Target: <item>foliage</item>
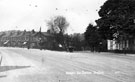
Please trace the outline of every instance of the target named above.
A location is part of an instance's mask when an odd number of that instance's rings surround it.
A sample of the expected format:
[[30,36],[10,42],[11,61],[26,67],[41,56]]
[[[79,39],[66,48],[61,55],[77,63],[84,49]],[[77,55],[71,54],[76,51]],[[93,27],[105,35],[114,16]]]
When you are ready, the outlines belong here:
[[85,34],[75,33],[71,35],[71,40],[72,46],[73,46],[75,50],[83,50],[85,46],[85,42],[84,35]]
[[48,27],[48,31],[46,31],[55,35],[56,44],[57,43],[58,45],[62,45],[62,47],[65,47],[64,40],[64,34],[67,29],[67,28],[69,25],[69,24],[66,19],[65,17],[61,16],[57,16],[53,17],[52,19],[49,19],[51,20],[47,22]]
[[135,16],[135,0],[107,0],[103,5],[102,7],[101,5],[101,8],[98,13],[99,13],[99,16],[102,17],[97,20],[96,21],[97,24],[99,28],[99,32],[102,37],[102,38],[107,39],[119,38],[119,37],[127,35],[127,36],[131,36],[135,35],[135,20],[134,22]]
[[97,27],[92,25],[93,24],[89,24],[89,26],[87,28],[86,32],[84,33],[85,35],[85,39],[89,45],[89,47],[90,47],[92,51],[97,49],[99,46],[101,40],[98,32],[98,28]]
[[48,29],[51,33],[55,33],[58,34],[59,33],[64,34],[67,29],[67,28],[69,25],[69,23],[67,21],[65,17],[61,16],[55,16],[55,17],[48,21],[47,24],[49,28]]

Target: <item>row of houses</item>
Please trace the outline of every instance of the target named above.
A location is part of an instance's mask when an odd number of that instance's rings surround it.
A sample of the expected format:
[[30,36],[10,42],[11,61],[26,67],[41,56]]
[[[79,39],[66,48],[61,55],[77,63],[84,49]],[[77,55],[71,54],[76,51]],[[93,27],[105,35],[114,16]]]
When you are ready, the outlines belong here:
[[12,31],[0,32],[0,46],[13,47],[21,47],[36,48],[42,48],[46,49],[44,48],[52,49],[54,46],[55,40],[53,35],[46,32],[40,32],[42,31],[37,32],[33,31],[35,30],[29,31],[23,30],[25,31]]
[[[48,32],[41,32],[41,29],[39,32],[33,31],[35,30],[29,31],[25,31],[27,30],[22,31],[18,31],[14,30],[15,31],[8,31],[0,32],[0,46],[9,47],[23,47],[32,48],[36,48],[51,49],[58,48],[58,45],[56,41],[55,40],[55,36],[51,34]],[[120,41],[113,39],[115,40],[108,40],[107,43],[107,49],[110,50],[122,50],[135,51],[135,39],[131,38],[129,39],[125,39],[127,40],[123,39],[119,40]]]

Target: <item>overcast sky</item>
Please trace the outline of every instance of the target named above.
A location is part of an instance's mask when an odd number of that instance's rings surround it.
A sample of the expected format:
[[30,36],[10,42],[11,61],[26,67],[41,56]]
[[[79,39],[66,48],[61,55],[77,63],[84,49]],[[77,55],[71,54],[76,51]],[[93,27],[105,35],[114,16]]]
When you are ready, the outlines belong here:
[[95,10],[99,10],[101,5],[103,5],[103,3],[107,0],[0,0],[0,31],[9,30],[25,30],[23,29],[30,30],[34,29],[37,31],[39,30],[40,26],[42,27],[42,31],[46,31],[47,30],[46,21],[47,21],[52,17],[57,15],[61,15],[65,17],[70,24],[68,31],[69,33],[73,33],[75,32],[79,33],[83,33],[88,25],[90,23],[94,23],[95,19],[97,19],[99,18],[98,13],[99,12]]

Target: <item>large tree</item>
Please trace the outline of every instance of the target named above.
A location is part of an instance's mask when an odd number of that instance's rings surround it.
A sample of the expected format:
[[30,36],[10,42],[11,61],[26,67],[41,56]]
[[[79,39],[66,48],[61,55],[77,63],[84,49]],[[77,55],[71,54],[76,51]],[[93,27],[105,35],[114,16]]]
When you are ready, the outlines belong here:
[[127,37],[135,35],[135,20],[134,22],[135,16],[135,0],[107,0],[103,5],[102,7],[101,5],[101,8],[98,13],[99,13],[100,18],[97,20],[96,21],[97,24],[99,28],[100,35],[102,35],[102,38],[107,39],[119,38],[123,36],[127,38]]
[[50,31],[52,33],[57,33],[55,34],[61,33],[59,34],[64,34],[67,29],[67,28],[69,25],[69,24],[66,19],[65,17],[61,16],[56,16],[52,18],[47,22],[48,27],[48,31]]
[[91,24],[89,24],[89,26],[87,28],[85,34],[84,32],[85,38],[85,39],[89,45],[89,46],[91,49],[93,51],[98,49],[101,41],[100,36],[98,32],[98,30],[97,26],[95,26]]
[[75,50],[83,50],[83,49],[85,46],[85,41],[84,34],[76,33],[75,33],[71,35],[72,45],[73,46]]
[[65,44],[64,41],[65,43],[64,38],[65,40],[64,36],[65,32],[66,32],[67,28],[69,25],[69,24],[66,19],[65,17],[61,16],[56,16],[52,18],[47,22],[48,28],[48,32],[54,34],[55,35],[55,39],[58,45],[62,45],[62,47],[65,47]]

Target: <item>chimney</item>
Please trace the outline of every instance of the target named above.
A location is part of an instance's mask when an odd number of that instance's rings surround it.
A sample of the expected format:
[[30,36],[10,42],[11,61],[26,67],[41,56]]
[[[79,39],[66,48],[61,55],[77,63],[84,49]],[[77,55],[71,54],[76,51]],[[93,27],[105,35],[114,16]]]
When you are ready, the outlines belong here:
[[41,25],[40,27],[40,31],[38,32],[41,32]]

